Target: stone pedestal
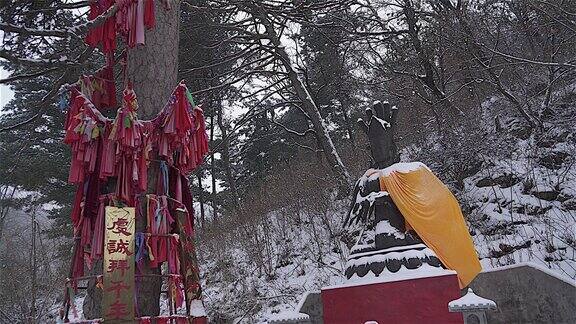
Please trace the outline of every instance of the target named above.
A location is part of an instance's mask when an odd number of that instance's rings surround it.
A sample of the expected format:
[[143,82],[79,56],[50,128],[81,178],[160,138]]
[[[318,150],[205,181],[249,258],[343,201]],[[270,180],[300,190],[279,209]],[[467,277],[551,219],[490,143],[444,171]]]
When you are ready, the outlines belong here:
[[342,285],[326,287],[321,290],[323,309],[324,324],[340,324],[363,323],[373,321],[380,323],[424,323],[463,324],[462,315],[449,312],[447,306],[449,302],[460,297],[460,290],[455,272],[424,265],[415,272],[410,270],[409,276],[401,272],[392,276],[376,277],[355,282],[349,281]]
[[[415,232],[406,230],[405,220],[396,206],[386,192],[380,191],[380,186],[378,180],[369,180],[364,183],[363,188],[368,191],[377,189],[382,196],[374,201],[374,224],[360,236],[356,245],[351,249],[345,269],[346,279],[362,278],[366,276],[383,277],[390,273],[395,273],[402,269],[415,271],[423,265],[442,268],[442,264],[433,251],[426,247]],[[363,195],[369,195],[365,191]]]

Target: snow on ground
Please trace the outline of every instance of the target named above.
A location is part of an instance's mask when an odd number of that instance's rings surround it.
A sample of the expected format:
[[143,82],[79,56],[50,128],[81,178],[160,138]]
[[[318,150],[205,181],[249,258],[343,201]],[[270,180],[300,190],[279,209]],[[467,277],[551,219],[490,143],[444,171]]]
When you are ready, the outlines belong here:
[[[241,243],[247,239],[236,234],[217,239],[220,243],[213,246],[199,247],[201,269],[204,280],[204,296],[209,315],[214,321],[227,320],[237,323],[265,323],[272,318],[276,318],[280,312],[293,310],[306,291],[318,291],[324,286],[340,283],[344,280],[343,271],[346,259],[339,250],[346,248],[330,237],[329,232],[320,219],[306,215],[300,223],[290,223],[295,217],[286,217],[278,213],[273,213],[268,221],[268,242],[260,242],[261,246],[254,246],[249,243]],[[343,204],[339,203],[335,205],[332,215],[340,214],[330,225],[337,229],[346,209]],[[264,231],[259,226],[249,229],[260,232],[263,238]]]
[[[528,261],[539,263],[570,278],[576,278],[576,253],[575,248],[576,236],[576,216],[574,200],[576,183],[576,169],[574,165],[574,144],[562,151],[570,154],[572,158],[566,158],[562,164],[544,166],[534,162],[534,155],[540,156],[540,161],[562,146],[568,146],[567,143],[561,143],[553,148],[543,149],[535,147],[525,150],[520,146],[513,158],[492,161],[493,166],[465,180],[465,189],[460,196],[471,204],[472,211],[469,216],[473,231],[475,241],[484,268],[488,268]],[[493,183],[488,179],[500,179]]]

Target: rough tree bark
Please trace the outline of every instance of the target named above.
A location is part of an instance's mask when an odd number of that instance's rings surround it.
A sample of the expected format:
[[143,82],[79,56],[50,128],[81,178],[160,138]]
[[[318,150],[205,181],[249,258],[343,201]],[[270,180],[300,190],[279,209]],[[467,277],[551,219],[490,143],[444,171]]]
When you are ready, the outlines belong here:
[[[155,1],[156,7],[156,25],[152,30],[148,30],[146,34],[145,45],[128,51],[127,61],[128,65],[128,78],[132,83],[137,96],[139,108],[139,119],[149,119],[153,117],[163,108],[177,84],[180,10],[180,0],[168,1],[171,6],[167,11],[161,1]],[[136,293],[138,304],[138,315],[143,316],[154,316],[160,314],[160,305],[159,301],[162,283],[161,278],[153,277],[141,278],[136,286]],[[154,190],[158,164],[152,162],[149,174],[149,190]],[[138,218],[135,231],[146,231],[146,221],[142,218]],[[142,268],[142,273],[160,274],[160,267],[152,270],[146,266]]]
[[[211,175],[212,195],[211,199],[213,212],[212,219],[214,221],[218,220],[217,209],[217,203],[216,180],[216,176],[215,153],[212,148],[210,153],[211,157],[210,161]],[[215,112],[213,110],[210,119],[210,143],[214,143],[215,116]]]
[[10,210],[10,205],[9,201],[14,197],[16,188],[12,187],[5,186],[2,190],[0,197],[0,243],[3,236],[3,232],[7,217]]
[[202,177],[200,172],[198,172],[197,175],[198,184],[199,188],[199,193],[200,213],[200,219],[201,227],[204,228],[205,224],[205,216],[204,199],[203,190]]
[[133,84],[138,99],[139,109],[139,118],[148,119],[156,115],[163,107],[168,100],[171,93],[177,85],[179,32],[180,0],[169,1],[171,8],[167,11],[161,1],[156,1],[156,26],[146,32],[146,44],[128,51],[128,78]]

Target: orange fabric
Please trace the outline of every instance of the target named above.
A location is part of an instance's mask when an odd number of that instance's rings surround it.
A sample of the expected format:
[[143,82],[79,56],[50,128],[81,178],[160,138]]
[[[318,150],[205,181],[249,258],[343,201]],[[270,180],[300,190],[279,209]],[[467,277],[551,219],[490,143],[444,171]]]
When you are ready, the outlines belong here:
[[458,276],[460,287],[464,288],[472,281],[481,270],[481,266],[466,224],[457,200],[449,190],[431,171],[424,167],[420,167],[414,170],[407,172],[392,171],[389,175],[384,175],[379,178],[381,190],[387,191],[405,219],[407,224],[414,229],[428,247],[433,250],[446,267],[456,271]]

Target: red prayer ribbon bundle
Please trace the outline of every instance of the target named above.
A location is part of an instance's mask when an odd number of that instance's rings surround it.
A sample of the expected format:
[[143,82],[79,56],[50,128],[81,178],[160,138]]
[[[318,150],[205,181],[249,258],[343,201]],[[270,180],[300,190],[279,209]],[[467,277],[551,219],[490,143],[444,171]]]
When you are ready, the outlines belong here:
[[85,95],[76,88],[71,88],[70,105],[66,122],[66,134],[64,142],[70,145],[72,150],[72,159],[69,177],[69,182],[79,184],[83,183],[88,174],[94,173],[99,165],[98,176],[101,181],[113,176],[118,178],[117,197],[133,207],[135,195],[147,188],[147,171],[150,150],[158,150],[158,156],[184,175],[194,170],[203,160],[208,151],[208,142],[202,108],[192,106],[186,95],[187,89],[182,82],[175,90],[169,103],[152,121],[141,121],[137,119],[137,101],[134,91],[128,87],[123,94],[123,104],[114,120],[106,119]]
[[88,20],[93,20],[107,11],[115,4],[118,8],[115,14],[108,18],[104,23],[89,30],[85,40],[87,44],[93,47],[102,46],[103,53],[109,53],[114,51],[116,47],[116,33],[123,35],[129,48],[145,44],[145,28],[150,29],[154,27],[156,21],[154,0],[98,0],[90,2],[90,10],[88,16]]
[[116,89],[115,85],[112,65],[111,61],[113,58],[108,59],[108,65],[98,71],[93,75],[87,76],[83,76],[78,80],[80,90],[92,103],[100,111],[113,108],[117,106],[116,97]]
[[94,106],[89,99],[75,88],[72,87],[70,97],[70,106],[65,124],[66,132],[64,142],[72,147],[72,159],[68,182],[79,184],[83,183],[86,176],[95,171],[98,158],[98,149],[99,141],[102,136],[102,129],[106,126],[107,120]]
[[[84,41],[90,46],[95,47],[101,44],[103,52],[106,53],[113,52],[116,47],[116,26],[115,17],[109,17],[104,23],[89,30]],[[92,21],[107,11],[116,2],[113,0],[99,0],[90,2],[90,10],[88,16],[88,20]]]
[[[175,90],[169,104],[163,110],[153,121],[155,125],[154,130],[154,135],[158,151],[158,155],[164,158],[185,174],[193,170],[202,163],[204,157],[209,150],[205,122],[202,109],[199,106],[193,107],[187,94],[188,90],[182,82]],[[190,136],[190,134],[196,134],[196,136]]]
[[[194,106],[187,88],[182,82],[175,89],[170,100],[157,117],[150,121],[140,121],[137,117],[138,105],[134,91],[130,88],[124,89],[121,107],[114,120],[104,117],[88,97],[98,90],[85,86],[93,78],[85,77],[79,86],[71,88],[69,106],[65,124],[66,131],[64,142],[71,146],[72,158],[68,181],[78,185],[72,208],[72,218],[76,240],[72,268],[72,278],[83,277],[85,264],[90,268],[95,260],[102,258],[104,230],[104,206],[122,203],[132,207],[139,204],[137,197],[146,198],[147,231],[145,241],[151,267],[156,267],[164,262],[168,262],[171,299],[178,308],[184,303],[184,293],[198,299],[200,291],[198,270],[193,243],[193,220],[192,197],[185,175],[199,165],[208,151],[208,142],[202,109]],[[156,193],[142,196],[146,191],[151,151],[157,152],[158,158],[162,159],[158,174]],[[116,193],[101,194],[101,188],[110,178],[115,178]],[[183,221],[177,225],[173,215],[177,210],[185,212]],[[185,242],[180,241],[179,236],[171,233],[180,233],[187,236]]]
[[172,229],[174,221],[169,211],[168,200],[166,196],[147,195],[147,232],[151,235],[147,239],[148,254],[150,259],[150,267],[155,268],[162,263],[168,261],[168,245],[170,236],[166,236]]
[[[144,124],[138,120],[136,114],[137,106],[136,95],[132,89],[126,89],[124,91],[122,108],[118,110],[118,114],[112,125],[108,139],[110,140],[104,151],[104,166],[100,177],[117,176],[117,181],[116,192],[119,198],[127,202],[129,206],[134,206],[134,198],[135,194],[146,190],[147,182],[147,160],[150,147],[148,142]],[[112,160],[115,165],[109,165]]]

